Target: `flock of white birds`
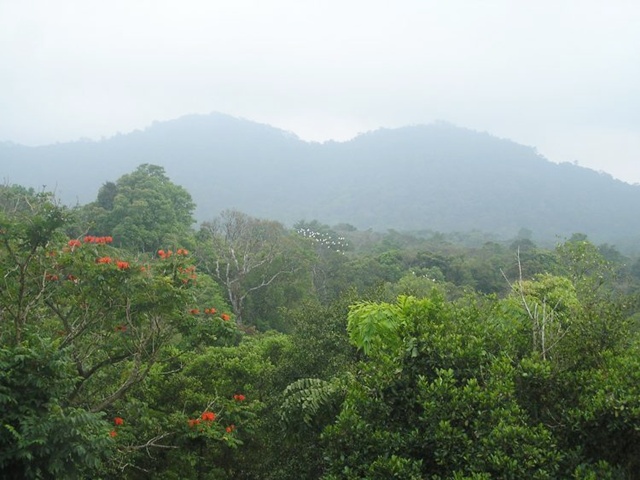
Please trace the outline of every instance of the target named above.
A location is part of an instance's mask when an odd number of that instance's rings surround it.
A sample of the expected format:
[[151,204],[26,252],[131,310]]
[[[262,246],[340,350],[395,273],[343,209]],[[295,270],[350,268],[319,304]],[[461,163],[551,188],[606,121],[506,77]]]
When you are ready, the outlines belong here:
[[329,233],[318,232],[307,228],[301,228],[296,231],[297,233],[302,236],[309,239],[316,244],[338,253],[344,254],[349,245],[345,238],[346,237],[339,236],[335,237]]

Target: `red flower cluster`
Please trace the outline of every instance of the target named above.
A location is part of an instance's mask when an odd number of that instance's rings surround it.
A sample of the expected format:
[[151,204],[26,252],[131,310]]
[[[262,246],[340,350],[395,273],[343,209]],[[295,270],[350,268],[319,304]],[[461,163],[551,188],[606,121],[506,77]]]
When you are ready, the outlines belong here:
[[189,282],[189,280],[196,280],[197,276],[195,272],[196,268],[195,266],[191,266],[186,268],[180,267],[177,268],[178,272],[184,274],[188,275],[188,278],[183,278],[182,281],[185,284]]
[[[171,257],[173,255],[173,251],[169,250],[166,251],[162,249],[159,249],[157,253],[159,257],[163,259],[167,259]],[[180,248],[176,250],[176,254],[179,255],[185,256],[189,254],[188,250],[181,248]]]
[[226,429],[225,429],[227,433],[231,433],[235,430],[235,426],[236,425],[232,424],[228,426],[227,425]]
[[230,315],[229,315],[225,313],[221,314],[220,317],[221,317],[223,321],[229,321],[230,319]]
[[242,394],[237,394],[233,396],[233,399],[237,401],[243,401],[247,398]]
[[45,277],[46,280],[49,281],[55,281],[59,280],[59,279],[58,275],[52,274],[46,274]]
[[[125,423],[124,422],[123,418],[119,417],[114,417],[113,422],[114,420],[114,424],[116,427],[121,426]],[[117,436],[117,432],[115,428],[114,429],[110,431],[109,435],[113,438]]]
[[206,411],[202,413],[201,417],[204,421],[208,421],[211,422],[215,420],[216,416],[217,415],[213,412],[209,411]]
[[204,312],[206,314],[212,315],[216,313],[218,311],[214,308],[207,308],[209,309],[205,309]]
[[192,308],[189,312],[194,315],[198,315],[200,313],[199,309],[195,308],[193,310]]
[[105,244],[112,243],[113,239],[111,236],[110,236],[97,237],[88,235],[84,237],[84,243],[101,244]]
[[210,423],[216,420],[216,414],[210,411],[206,411],[202,413],[200,418],[190,419],[189,418],[187,422],[189,426],[189,427],[193,428],[201,424],[201,420],[202,421]]
[[110,257],[106,256],[105,257],[101,257],[97,259],[96,258],[96,263],[101,264],[110,264],[115,263],[115,264],[119,270],[125,270],[130,268],[130,266],[129,262],[119,260],[113,261],[115,260]]
[[72,248],[79,247],[83,244],[79,241],[80,240],[74,239],[68,241],[68,246]]

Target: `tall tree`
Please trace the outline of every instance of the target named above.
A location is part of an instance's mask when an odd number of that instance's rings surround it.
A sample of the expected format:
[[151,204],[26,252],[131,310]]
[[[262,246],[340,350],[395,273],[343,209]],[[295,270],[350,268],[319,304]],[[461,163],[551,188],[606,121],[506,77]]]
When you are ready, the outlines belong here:
[[85,216],[92,224],[89,232],[98,235],[113,235],[119,245],[143,251],[153,251],[167,244],[175,244],[186,236],[194,222],[192,216],[195,206],[189,193],[182,187],[171,182],[162,167],[149,164],[142,164],[134,172],[122,176],[115,182],[106,182],[98,192],[97,201],[84,208]]
[[226,210],[215,221],[203,223],[200,231],[199,246],[197,254],[203,270],[207,272],[224,287],[234,312],[236,323],[241,326],[245,320],[243,316],[246,298],[253,292],[267,287],[279,279],[296,271],[299,265],[293,255],[285,254],[293,252],[289,248],[293,244],[288,233],[280,223],[251,217],[239,211]]

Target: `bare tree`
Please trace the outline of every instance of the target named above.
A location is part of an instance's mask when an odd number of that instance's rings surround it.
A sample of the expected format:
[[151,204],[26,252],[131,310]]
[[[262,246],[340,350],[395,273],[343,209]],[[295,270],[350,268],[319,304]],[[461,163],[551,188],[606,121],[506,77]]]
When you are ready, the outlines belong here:
[[539,351],[543,359],[546,360],[550,351],[557,345],[568,332],[568,326],[559,321],[559,310],[561,306],[561,298],[550,301],[545,294],[538,298],[528,298],[526,290],[527,283],[523,278],[523,273],[519,247],[517,253],[517,261],[519,277],[515,285],[511,282],[503,271],[500,271],[509,285],[512,292],[518,296],[523,307],[531,323],[532,339],[532,347],[534,351]]
[[252,292],[266,287],[282,276],[295,272],[296,267],[292,261],[285,253],[287,241],[287,232],[279,222],[257,219],[235,210],[226,210],[213,222],[204,223],[201,230],[202,242],[197,253],[201,267],[218,281],[225,289],[238,325],[242,325],[245,301]]

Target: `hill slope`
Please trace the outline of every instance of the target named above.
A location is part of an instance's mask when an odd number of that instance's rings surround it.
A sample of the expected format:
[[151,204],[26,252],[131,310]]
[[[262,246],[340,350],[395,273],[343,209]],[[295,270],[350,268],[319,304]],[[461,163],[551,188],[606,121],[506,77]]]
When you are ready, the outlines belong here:
[[97,142],[76,142],[35,148],[9,144],[0,144],[0,173],[5,182],[55,190],[64,203],[84,203],[94,200],[100,185],[134,169],[140,163],[162,164],[173,181],[189,189],[198,207],[197,218],[206,221],[225,208],[237,208],[250,214],[292,223],[301,219],[315,219],[331,224],[346,222],[362,228],[410,230],[463,231],[477,229],[511,237],[521,228],[531,229],[540,240],[582,231],[598,242],[627,243],[640,235],[640,187],[628,185],[604,174],[570,164],[554,164],[539,156],[534,149],[488,135],[444,124],[373,131],[346,142],[309,143],[277,128],[219,114],[186,116],[173,121],[157,123],[143,130]]

